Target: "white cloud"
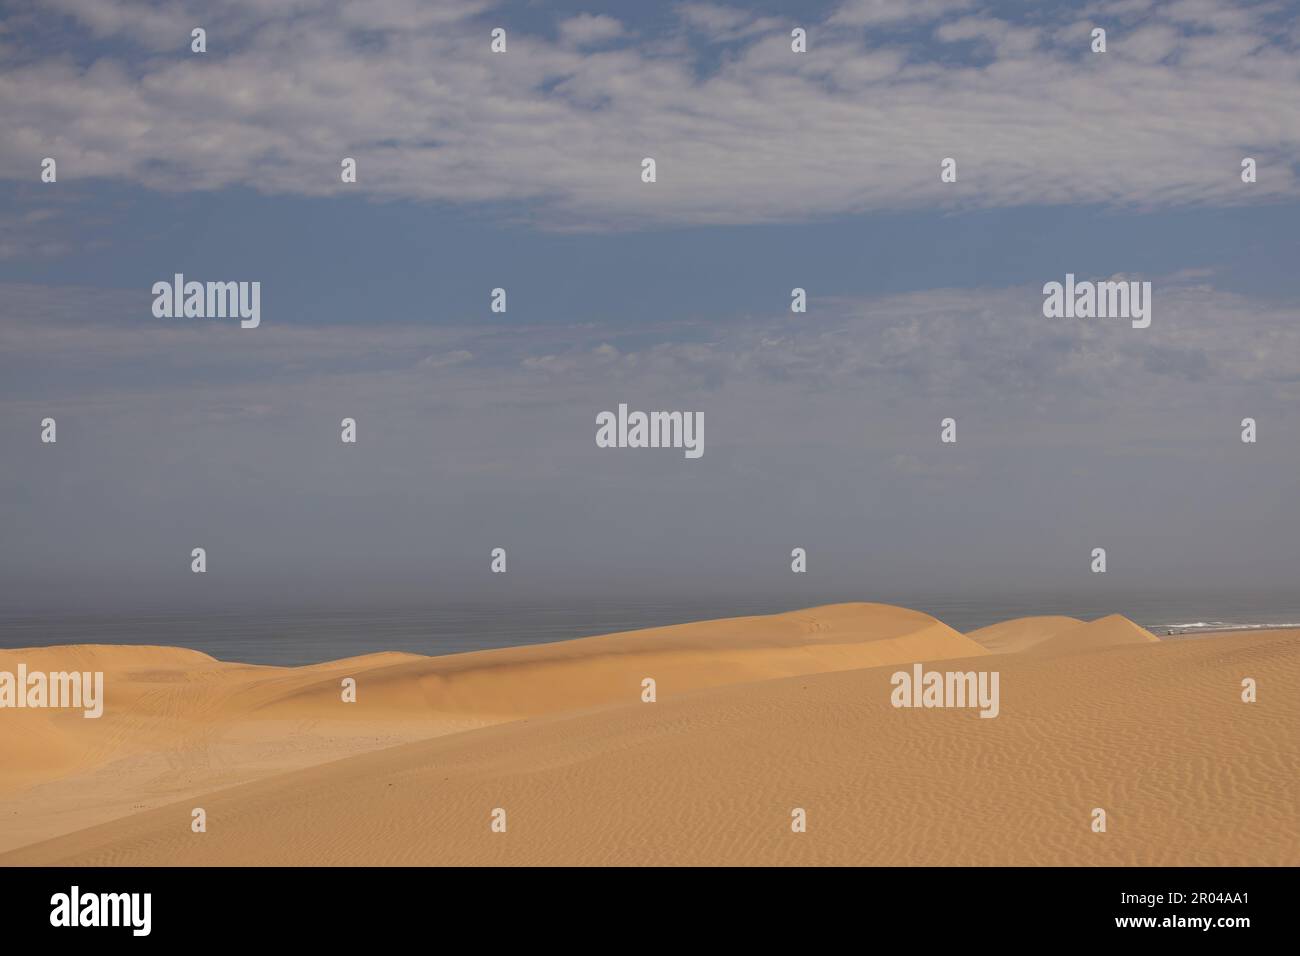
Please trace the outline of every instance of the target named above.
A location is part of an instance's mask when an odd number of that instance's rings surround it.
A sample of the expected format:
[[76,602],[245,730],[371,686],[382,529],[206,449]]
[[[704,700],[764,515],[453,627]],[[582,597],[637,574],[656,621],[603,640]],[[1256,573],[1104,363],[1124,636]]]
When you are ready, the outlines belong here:
[[86,27],[97,37],[125,36],[137,43],[157,49],[187,49],[190,42],[190,32],[195,27],[203,25],[202,21],[187,13],[183,3],[150,3],[139,0],[48,0],[47,6],[50,11],[64,14],[74,18]]
[[463,349],[458,349],[449,352],[432,354],[423,359],[419,364],[422,368],[438,369],[449,367],[465,363],[473,359],[473,353]]
[[711,3],[685,3],[677,7],[678,15],[689,28],[706,36],[716,42],[730,42],[763,33],[790,28],[787,21],[771,17],[759,17],[743,9]]
[[849,0],[831,16],[831,22],[861,26],[933,21],[940,17],[970,8],[975,0]]
[[[90,34],[136,41],[166,52],[134,57],[115,47],[81,63],[69,55],[11,62],[0,77],[0,104],[7,130],[0,142],[0,176],[35,180],[42,156],[58,157],[61,186],[105,175],[168,191],[246,186],[271,194],[336,195],[346,190],[382,199],[504,203],[505,212],[554,228],[638,228],[652,225],[786,221],[903,208],[964,208],[1065,203],[1161,206],[1266,202],[1300,197],[1292,156],[1300,145],[1300,64],[1293,45],[1258,12],[1192,0],[1142,13],[1116,7],[1105,56],[1087,53],[1089,20],[1012,23],[985,16],[968,4],[852,3],[810,29],[809,53],[790,53],[787,23],[712,4],[688,4],[678,11],[691,27],[742,40],[722,58],[664,38],[630,37],[609,17],[583,15],[560,22],[558,43],[512,26],[505,12],[476,2],[430,6],[409,0],[267,4],[235,0],[205,6],[210,53],[197,57],[167,38],[196,13],[108,0],[74,6]],[[921,38],[853,28],[853,24],[900,22],[928,22]],[[988,41],[978,60],[954,62],[945,42],[964,38]],[[510,53],[491,55],[487,33],[499,20],[510,29]],[[1238,162],[1244,154],[1262,159],[1259,183],[1241,184]],[[359,183],[341,185],[337,165],[344,155],[359,159]],[[947,155],[959,159],[959,182],[940,184],[937,163]],[[640,182],[641,157],[657,158],[658,183]],[[599,37],[608,44],[588,53],[574,45]]]
[[614,39],[624,34],[623,25],[616,19],[607,15],[596,15],[583,13],[565,20],[559,24],[559,33],[564,41],[577,46],[584,46]]

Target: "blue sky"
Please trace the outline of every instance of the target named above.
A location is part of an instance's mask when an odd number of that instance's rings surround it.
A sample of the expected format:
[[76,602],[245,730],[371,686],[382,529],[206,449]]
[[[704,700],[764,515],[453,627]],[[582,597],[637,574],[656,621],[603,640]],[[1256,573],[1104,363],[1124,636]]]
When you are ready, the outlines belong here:
[[[761,311],[802,283],[812,295],[865,296],[933,288],[1015,285],[1066,272],[1103,276],[1126,271],[1162,274],[1189,268],[1214,270],[1216,287],[1276,301],[1294,300],[1300,288],[1292,263],[1300,251],[1296,203],[1205,209],[1170,209],[1132,215],[1093,205],[980,210],[960,215],[928,210],[894,211],[791,224],[649,229],[623,233],[555,233],[495,220],[491,210],[422,203],[264,196],[239,187],[180,196],[101,183],[77,199],[64,242],[90,242],[75,255],[13,257],[0,262],[0,279],[146,289],[164,259],[183,272],[255,276],[274,262],[276,282],[266,293],[309,308],[284,310],[284,321],[348,321],[377,304],[385,314],[440,323],[480,315],[487,290],[508,280],[518,311],[540,321],[571,316],[575,300],[619,304],[616,309],[591,306],[591,317],[629,322],[694,309],[702,316]],[[367,284],[322,281],[322,265],[364,276]],[[786,273],[755,280],[755,262],[779,262]],[[9,196],[15,210],[46,200],[31,186],[26,203]]]
[[[1097,588],[1085,557],[1099,543],[1113,549],[1109,586],[1281,586],[1295,577],[1299,380],[1300,33],[1294,4],[1127,0],[1075,6],[879,0],[811,5],[604,5],[324,0],[207,3],[55,0],[12,7],[0,31],[0,436],[10,532],[0,550],[4,602],[71,593],[89,600],[203,597],[492,595],[506,586],[484,575],[491,546],[512,548],[511,593],[820,590],[863,598],[884,587]],[[594,415],[620,403],[705,411],[707,451],[701,460],[595,448]],[[1156,312],[1151,329],[1043,319],[1040,287],[1067,274],[1151,280]],[[263,327],[152,317],[150,286],[173,275],[263,283]],[[186,555],[206,542],[222,571],[195,582]],[[792,546],[809,548],[812,584],[790,582]],[[57,448],[32,442],[45,414],[60,420]],[[959,444],[939,447],[938,421],[957,417]],[[342,416],[359,419],[359,445],[339,446]],[[1239,421],[1258,418],[1261,442],[1242,446]],[[358,158],[358,183],[339,183],[340,157]],[[188,52],[192,26],[208,28],[208,53]],[[489,291],[508,289],[509,313],[489,314]],[[808,289],[808,315],[789,313],[792,287]],[[490,29],[508,30],[508,53],[488,52]],[[659,182],[640,182],[641,157],[657,157]],[[808,53],[789,51],[791,27],[808,29]],[[939,160],[957,158],[958,182],[939,182]],[[58,159],[58,183],[39,181],[42,157]],[[1108,29],[1107,53],[1090,52],[1092,27]],[[1240,181],[1243,156],[1258,160],[1258,183]]]

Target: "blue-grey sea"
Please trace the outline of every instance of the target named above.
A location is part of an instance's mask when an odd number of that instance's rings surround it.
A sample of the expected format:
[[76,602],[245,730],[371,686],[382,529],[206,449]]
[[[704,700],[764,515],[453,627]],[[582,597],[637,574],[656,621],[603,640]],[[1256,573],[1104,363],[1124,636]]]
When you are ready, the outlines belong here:
[[1300,598],[1295,594],[1197,594],[985,596],[962,598],[898,594],[828,595],[813,601],[807,597],[694,598],[658,601],[581,599],[504,603],[471,602],[424,607],[273,609],[254,607],[196,611],[0,612],[0,647],[24,647],[79,643],[152,644],[191,647],[223,660],[263,664],[300,665],[379,651],[399,651],[436,655],[537,643],[714,618],[785,611],[831,601],[864,600],[903,605],[925,611],[963,632],[1002,620],[1028,615],[1061,614],[1088,619],[1119,612],[1163,637],[1172,628],[1185,637],[1212,630],[1273,626],[1300,626]]

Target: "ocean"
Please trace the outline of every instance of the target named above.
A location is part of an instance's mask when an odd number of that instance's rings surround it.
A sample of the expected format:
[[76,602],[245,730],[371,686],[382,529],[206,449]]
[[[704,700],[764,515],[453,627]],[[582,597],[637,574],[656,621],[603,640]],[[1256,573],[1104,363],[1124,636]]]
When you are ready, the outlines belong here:
[[1119,612],[1161,636],[1175,628],[1185,637],[1213,630],[1300,625],[1300,598],[1294,592],[1257,594],[1203,592],[1155,595],[1080,595],[1048,594],[965,597],[864,593],[856,595],[667,599],[658,601],[581,599],[503,603],[471,602],[424,607],[274,609],[250,608],[192,611],[0,612],[0,647],[13,648],[82,643],[149,644],[189,647],[227,661],[294,666],[382,651],[437,655],[531,644],[722,617],[780,612],[834,601],[869,600],[921,609],[963,632],[1003,620],[1030,615],[1060,614],[1087,619]]

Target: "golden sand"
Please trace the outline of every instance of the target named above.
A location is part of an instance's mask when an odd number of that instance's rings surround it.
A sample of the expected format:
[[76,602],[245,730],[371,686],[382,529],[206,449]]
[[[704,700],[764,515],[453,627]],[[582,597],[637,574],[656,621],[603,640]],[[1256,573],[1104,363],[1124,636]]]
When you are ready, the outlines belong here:
[[[962,635],[926,614],[879,604],[844,604],[763,617],[726,619],[549,644],[439,657],[381,653],[295,669],[234,664],[175,648],[96,646],[0,651],[0,668],[104,670],[106,713],[96,721],[68,711],[0,710],[0,864],[1164,864],[1300,864],[1300,630],[1261,631],[1162,641],[1118,615],[1087,623],[1060,617],[1015,620]],[[997,670],[1002,700],[996,720],[967,709],[894,709],[890,675],[918,661],[935,670]],[[1258,680],[1259,702],[1241,702],[1242,678]],[[190,831],[195,806],[207,813],[207,833]],[[1107,832],[1092,832],[1092,810],[1107,811]],[[357,681],[356,703],[341,700],[344,677]],[[807,832],[791,832],[794,809],[806,811]],[[506,811],[506,833],[490,827],[496,808]],[[646,677],[655,680],[656,702],[642,702]]]

